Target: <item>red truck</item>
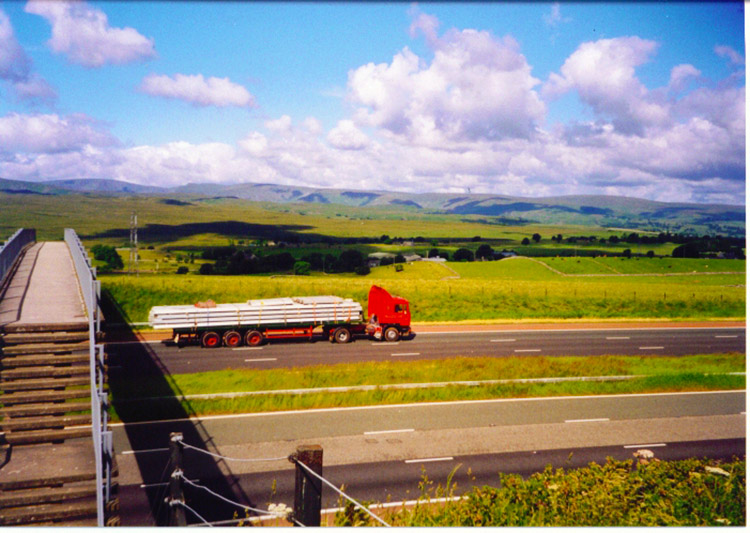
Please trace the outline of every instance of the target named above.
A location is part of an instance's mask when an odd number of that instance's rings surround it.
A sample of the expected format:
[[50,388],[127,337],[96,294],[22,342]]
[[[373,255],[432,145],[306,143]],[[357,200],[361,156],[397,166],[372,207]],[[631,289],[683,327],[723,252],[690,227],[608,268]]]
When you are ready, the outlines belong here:
[[312,339],[317,332],[333,342],[340,343],[351,342],[353,334],[366,334],[375,339],[394,342],[411,334],[409,302],[403,298],[391,296],[384,288],[373,285],[369,292],[367,309],[369,320],[364,319],[361,305],[353,300],[332,296],[281,298],[249,301],[237,304],[215,304],[211,302],[202,302],[194,305],[158,306],[152,308],[149,315],[149,324],[155,329],[171,329],[176,343],[198,341],[205,347],[237,347],[242,345],[257,346],[269,339],[306,337]]

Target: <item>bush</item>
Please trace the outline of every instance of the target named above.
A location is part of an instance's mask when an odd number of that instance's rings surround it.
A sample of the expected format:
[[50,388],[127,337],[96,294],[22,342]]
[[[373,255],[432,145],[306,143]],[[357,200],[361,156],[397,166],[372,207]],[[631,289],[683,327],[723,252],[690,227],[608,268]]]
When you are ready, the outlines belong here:
[[188,267],[184,266],[180,266],[177,270],[177,274],[187,274],[189,270]]
[[310,275],[311,267],[310,263],[303,261],[298,261],[294,263],[293,269],[294,275]]
[[470,250],[466,248],[459,248],[453,255],[453,260],[458,262],[463,261],[474,261],[474,253]]
[[119,270],[124,267],[123,261],[114,247],[105,245],[98,244],[91,247],[91,252],[96,260],[104,261],[107,265],[106,271]]
[[[214,268],[212,264],[208,263],[205,263],[200,266],[199,270],[199,274],[204,275],[209,275],[213,274],[214,270]],[[183,268],[185,267],[180,267]]]

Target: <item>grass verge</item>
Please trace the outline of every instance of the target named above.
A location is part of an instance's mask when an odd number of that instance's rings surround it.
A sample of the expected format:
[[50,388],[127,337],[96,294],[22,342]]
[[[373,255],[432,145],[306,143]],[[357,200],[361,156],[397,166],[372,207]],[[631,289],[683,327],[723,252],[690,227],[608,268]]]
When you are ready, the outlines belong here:
[[[164,377],[141,377],[136,380],[115,382],[113,389],[121,392],[113,398],[112,419],[147,420],[181,417],[186,413],[196,415],[272,411],[328,407],[349,407],[367,405],[525,397],[740,389],[745,388],[746,376],[731,374],[745,372],[745,355],[740,353],[671,357],[635,357],[631,356],[503,358],[479,357],[403,362],[398,364],[373,362],[262,370],[232,370],[167,376],[173,401],[164,401]],[[324,387],[485,380],[510,380],[584,376],[640,376],[626,381],[580,381],[556,383],[516,383],[428,388],[382,389],[341,392],[284,393],[211,399],[185,399],[185,396],[218,393],[320,388]]]

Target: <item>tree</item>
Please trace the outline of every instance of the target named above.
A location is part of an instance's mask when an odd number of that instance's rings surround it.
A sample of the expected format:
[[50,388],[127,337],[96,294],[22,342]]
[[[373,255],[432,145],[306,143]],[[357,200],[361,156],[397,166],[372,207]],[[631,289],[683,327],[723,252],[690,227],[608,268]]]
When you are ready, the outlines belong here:
[[474,260],[474,255],[472,251],[466,248],[459,248],[453,255],[453,260],[456,261],[469,261],[469,262]]
[[628,249],[623,250],[622,255],[624,257],[629,259],[632,255],[631,249],[628,248]]
[[525,237],[522,241],[521,245],[529,245],[530,243],[529,239]]
[[177,270],[177,274],[187,274],[189,270],[188,267],[184,266],[180,266]]
[[406,263],[406,260],[404,256],[400,253],[398,253],[395,257],[394,262],[398,264]]
[[91,250],[96,260],[104,261],[106,264],[105,270],[119,270],[125,267],[121,258],[114,247],[105,245],[97,244],[92,247]]
[[363,275],[361,276],[367,275],[369,274],[371,270],[367,264],[363,264],[361,265],[356,267],[354,271],[357,275]]
[[428,258],[438,257],[440,252],[437,248],[433,248],[429,250],[428,254]]
[[209,263],[205,263],[200,266],[199,270],[199,274],[204,275],[209,275],[213,274],[214,270],[214,268],[212,264]]
[[481,244],[478,248],[475,254],[476,259],[492,259],[494,251],[489,244]]
[[655,254],[653,250],[648,250],[648,253],[647,251],[646,255],[648,258],[653,258]]
[[539,243],[541,239],[541,235],[539,233],[535,233],[532,235],[532,239],[535,243]]
[[309,262],[303,261],[298,261],[294,263],[293,268],[294,275],[310,275],[311,266]]

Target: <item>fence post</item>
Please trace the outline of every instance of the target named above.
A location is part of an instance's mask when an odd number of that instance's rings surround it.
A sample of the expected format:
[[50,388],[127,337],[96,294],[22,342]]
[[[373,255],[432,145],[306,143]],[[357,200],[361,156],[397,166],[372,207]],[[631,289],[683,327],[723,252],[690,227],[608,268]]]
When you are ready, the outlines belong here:
[[322,462],[323,450],[320,445],[303,445],[298,447],[295,453],[290,457],[295,463],[296,469],[295,482],[294,505],[293,511],[295,522],[310,527],[319,527],[321,522],[322,481],[309,474],[304,468],[299,466],[298,462],[305,465],[322,478]]
[[184,496],[182,484],[182,475],[183,471],[182,460],[182,450],[180,443],[183,437],[182,433],[174,432],[170,434],[170,454],[173,467],[173,472],[170,478],[169,488],[170,492],[169,501],[169,526],[175,527],[181,527],[187,525],[184,507],[174,502],[184,502]]

